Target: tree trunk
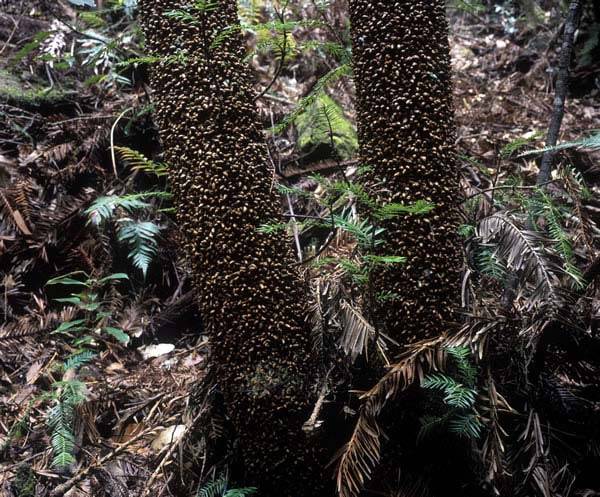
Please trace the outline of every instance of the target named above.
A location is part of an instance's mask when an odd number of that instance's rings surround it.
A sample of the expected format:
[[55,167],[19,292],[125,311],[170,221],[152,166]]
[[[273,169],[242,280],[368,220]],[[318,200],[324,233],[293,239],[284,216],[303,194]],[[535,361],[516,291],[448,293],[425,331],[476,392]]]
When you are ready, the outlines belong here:
[[242,60],[243,51],[234,0],[192,3],[181,0],[143,0],[141,18],[150,54],[158,58],[153,71],[152,81],[156,120],[159,126],[185,252],[190,262],[204,325],[211,337],[211,358],[215,365],[228,414],[236,430],[246,474],[237,476],[241,484],[258,486],[261,496],[319,496],[320,472],[313,449],[304,437],[302,426],[309,416],[315,394],[313,390],[310,337],[306,322],[306,300],[302,281],[291,265],[294,261],[290,243],[285,235],[260,233],[256,228],[279,217],[280,208],[261,130],[254,107],[249,74]]
[[366,179],[369,191],[384,203],[391,202],[412,203],[419,200],[431,201],[436,207],[426,215],[407,215],[384,223],[386,243],[376,251],[381,254],[406,256],[406,265],[385,268],[372,276],[377,289],[393,292],[395,298],[382,304],[375,303],[374,318],[382,328],[402,345],[433,336],[449,330],[455,317],[452,312],[460,303],[460,274],[462,259],[457,231],[458,225],[459,178],[454,148],[455,128],[452,102],[449,49],[444,0],[417,0],[393,2],[382,0],[350,0],[355,82],[357,91],[357,114],[362,163],[372,168]]

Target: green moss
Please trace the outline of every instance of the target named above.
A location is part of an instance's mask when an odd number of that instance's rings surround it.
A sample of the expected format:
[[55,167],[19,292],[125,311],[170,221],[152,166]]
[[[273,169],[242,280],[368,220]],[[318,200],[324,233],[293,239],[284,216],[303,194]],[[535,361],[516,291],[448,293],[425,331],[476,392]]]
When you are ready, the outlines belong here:
[[321,93],[307,109],[298,116],[296,122],[298,133],[298,146],[303,151],[309,151],[321,146],[330,146],[332,134],[336,151],[341,159],[350,159],[358,149],[358,142],[356,130],[353,124],[345,115],[339,104],[326,94]]
[[56,89],[49,89],[39,85],[23,82],[15,75],[4,69],[0,69],[0,101],[31,106],[38,106],[52,104],[64,100],[67,93]]
[[22,464],[17,469],[17,470],[13,485],[13,489],[17,497],[32,497],[35,495],[36,477],[30,466],[26,464]]

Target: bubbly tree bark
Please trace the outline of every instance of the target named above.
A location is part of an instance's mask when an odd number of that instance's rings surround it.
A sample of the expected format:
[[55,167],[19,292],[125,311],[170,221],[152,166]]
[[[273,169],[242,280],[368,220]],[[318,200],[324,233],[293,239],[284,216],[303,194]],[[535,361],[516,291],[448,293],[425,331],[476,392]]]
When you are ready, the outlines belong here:
[[460,284],[459,273],[462,263],[457,234],[458,218],[459,179],[454,149],[454,121],[451,90],[449,47],[444,0],[389,1],[385,0],[350,0],[355,81],[357,90],[357,120],[362,162],[373,169],[367,176],[367,184],[372,194],[384,202],[412,203],[418,200],[428,200],[436,206],[429,214],[403,216],[384,223],[386,243],[379,250],[382,254],[407,256],[406,265],[384,268],[374,279],[378,291],[393,292],[394,299],[381,304],[375,304],[375,318],[391,336],[403,345],[440,334],[448,329],[453,318],[451,311],[460,301]]
[[265,234],[256,228],[278,218],[279,207],[265,146],[254,107],[249,75],[243,63],[243,51],[237,23],[236,1],[232,0],[213,2],[186,2],[182,0],[141,0],[141,18],[150,54],[157,58],[152,77],[156,120],[159,126],[185,252],[190,261],[204,325],[211,335],[212,355],[228,413],[236,430],[246,473],[241,484],[259,486],[261,496],[318,496],[319,472],[314,455],[302,432],[302,425],[309,417],[312,405],[311,368],[309,334],[305,320],[306,302],[301,279],[293,269],[293,257],[289,241],[283,234]]

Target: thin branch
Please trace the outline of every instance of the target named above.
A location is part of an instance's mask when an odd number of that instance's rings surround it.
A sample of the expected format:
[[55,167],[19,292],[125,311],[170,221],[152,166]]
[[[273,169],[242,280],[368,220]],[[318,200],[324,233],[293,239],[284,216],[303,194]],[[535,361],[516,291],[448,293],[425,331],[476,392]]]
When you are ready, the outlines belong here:
[[[261,98],[269,91],[276,81],[281,73],[283,69],[285,62],[287,47],[287,38],[288,34],[285,28],[282,30],[283,36],[283,40],[281,50],[281,56],[279,62],[272,79],[266,87],[256,96],[254,100],[255,102]],[[287,1],[280,12],[276,11],[278,17],[281,23],[285,22],[284,12],[287,7]]]
[[[583,0],[572,0],[564,29],[563,40],[559,62],[559,68],[557,77],[553,111],[546,140],[546,147],[552,147],[556,146],[564,114],[565,103],[567,95],[569,80],[569,68],[571,61],[573,49],[574,36],[580,20],[583,2]],[[537,181],[538,186],[544,184],[550,179],[556,152],[550,150],[545,152],[542,158]]]
[[542,186],[559,181],[560,180],[551,180],[544,183],[527,186],[508,185],[504,185],[496,186],[485,189],[480,190],[477,192],[466,197],[462,201],[463,203],[475,197],[483,194],[487,192],[490,192],[498,190],[535,190]]
[[303,259],[301,243],[300,243],[298,226],[294,212],[293,205],[290,195],[286,193],[286,197],[290,214],[290,218],[292,223],[292,227],[295,244],[297,253],[298,261],[302,264]]

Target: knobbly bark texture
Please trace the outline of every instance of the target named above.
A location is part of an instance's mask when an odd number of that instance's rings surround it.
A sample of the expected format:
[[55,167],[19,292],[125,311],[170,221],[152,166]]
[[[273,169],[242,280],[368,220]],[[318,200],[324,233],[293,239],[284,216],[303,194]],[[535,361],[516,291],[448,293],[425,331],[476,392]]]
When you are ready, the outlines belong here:
[[[259,233],[256,228],[278,218],[280,208],[264,142],[254,107],[250,76],[244,63],[235,0],[215,2],[203,11],[182,0],[142,0],[141,18],[150,55],[160,58],[152,70],[153,101],[176,207],[179,226],[184,239],[183,249],[190,261],[203,322],[211,337],[211,357],[216,367],[228,414],[236,430],[246,474],[236,476],[239,484],[258,486],[262,496],[308,497],[320,495],[320,469],[315,452],[305,438],[301,427],[310,415],[314,397],[311,381],[310,336],[306,321],[306,299],[301,279],[294,269],[290,242],[284,235]],[[169,11],[184,10],[191,18],[177,19]]]
[[386,243],[379,250],[380,254],[406,256],[406,265],[386,268],[373,277],[378,290],[396,293],[395,299],[375,305],[375,319],[387,333],[403,345],[449,331],[455,318],[453,312],[460,303],[460,273],[462,258],[457,232],[458,223],[459,178],[454,148],[455,128],[452,101],[448,36],[444,0],[350,0],[354,69],[357,97],[358,130],[362,162],[372,168],[366,179],[369,190],[383,202],[413,203],[418,200],[426,200],[435,204],[435,209],[426,215],[407,215],[384,223]]

